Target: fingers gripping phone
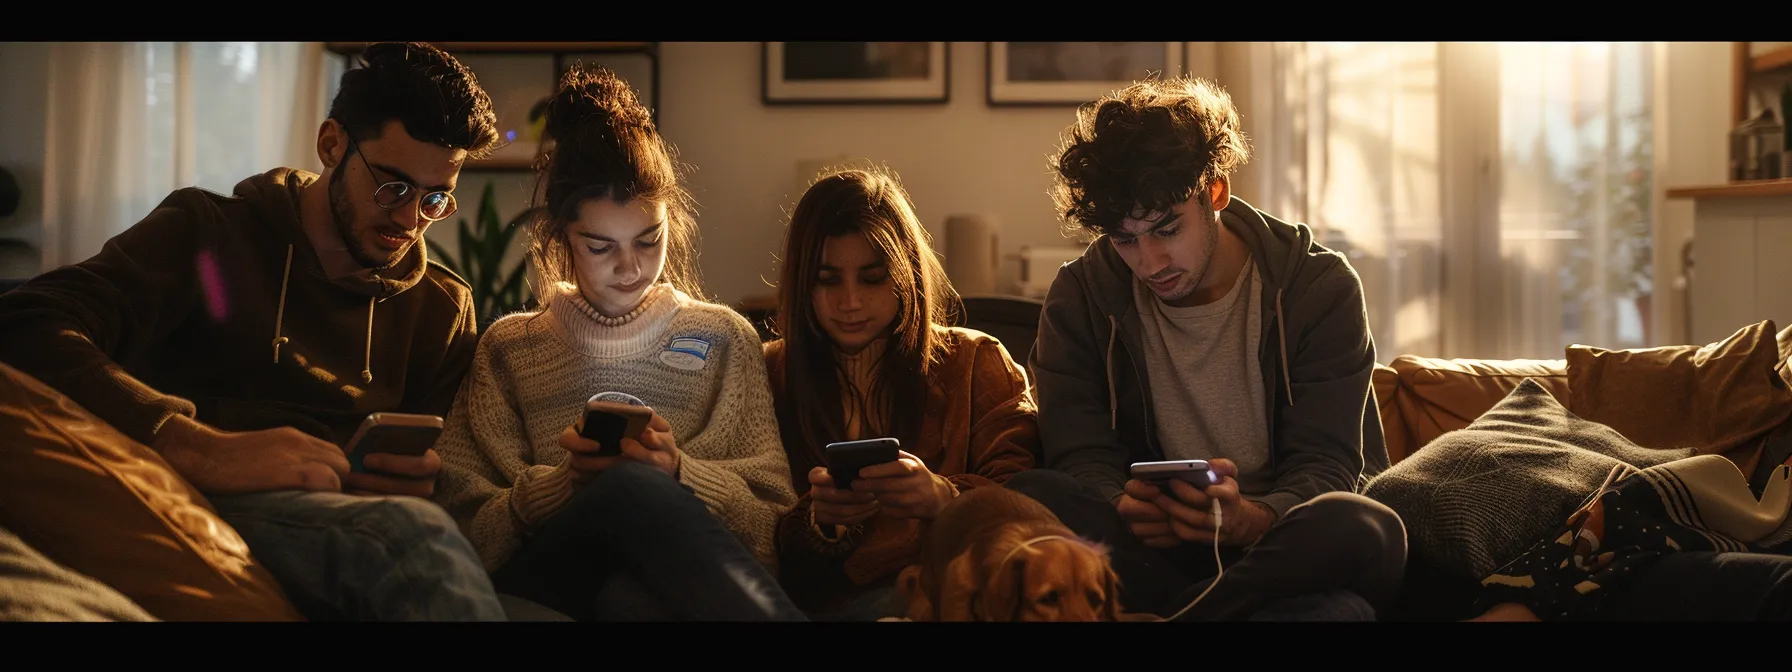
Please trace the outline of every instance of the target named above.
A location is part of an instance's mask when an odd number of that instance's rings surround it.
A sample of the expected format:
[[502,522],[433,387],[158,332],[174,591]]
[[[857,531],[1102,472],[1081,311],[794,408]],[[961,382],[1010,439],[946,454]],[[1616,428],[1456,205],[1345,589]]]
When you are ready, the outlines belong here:
[[581,437],[597,442],[600,446],[597,456],[621,455],[620,441],[625,438],[638,438],[645,430],[654,413],[652,408],[594,397],[587,402],[585,413],[579,421],[577,431]]
[[1163,488],[1172,480],[1182,480],[1202,490],[1220,483],[1220,477],[1212,471],[1206,460],[1178,460],[1174,461],[1140,462],[1131,464],[1131,477]]
[[410,456],[420,456],[433,447],[443,430],[443,420],[440,416],[382,412],[377,412],[369,415],[350,439],[344,449],[351,465],[351,470],[356,473],[364,473],[363,459],[367,454],[382,453]]
[[894,438],[873,439],[832,443],[825,447],[828,472],[837,489],[848,490],[862,468],[895,461],[899,458],[900,442]]

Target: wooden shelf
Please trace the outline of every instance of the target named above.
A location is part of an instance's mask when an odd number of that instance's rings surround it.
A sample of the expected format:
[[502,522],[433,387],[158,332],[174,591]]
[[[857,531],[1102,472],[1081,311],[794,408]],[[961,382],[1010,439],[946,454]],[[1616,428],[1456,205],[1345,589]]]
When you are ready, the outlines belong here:
[[1772,72],[1792,67],[1792,47],[1784,47],[1753,57],[1750,61],[1750,69],[1752,73],[1758,74]]
[[[452,53],[555,53],[588,52],[620,53],[629,52],[652,52],[655,42],[431,42],[433,46]],[[335,53],[349,55],[357,54],[371,42],[325,42],[325,48]]]
[[1674,188],[1666,190],[1666,198],[1689,198],[1693,199],[1712,198],[1750,198],[1792,196],[1792,178],[1786,179],[1762,180],[1735,182],[1722,185]]

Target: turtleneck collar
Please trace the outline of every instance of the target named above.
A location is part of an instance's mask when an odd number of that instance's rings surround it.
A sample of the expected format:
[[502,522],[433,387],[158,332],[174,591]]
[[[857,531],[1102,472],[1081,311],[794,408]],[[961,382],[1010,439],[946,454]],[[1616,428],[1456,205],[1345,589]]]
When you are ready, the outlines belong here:
[[584,298],[575,286],[567,285],[561,287],[549,304],[547,311],[554,317],[573,349],[588,356],[607,359],[631,356],[658,345],[665,330],[684,302],[684,294],[667,283],[657,283],[645,294],[640,304],[627,315],[614,318],[604,316]]

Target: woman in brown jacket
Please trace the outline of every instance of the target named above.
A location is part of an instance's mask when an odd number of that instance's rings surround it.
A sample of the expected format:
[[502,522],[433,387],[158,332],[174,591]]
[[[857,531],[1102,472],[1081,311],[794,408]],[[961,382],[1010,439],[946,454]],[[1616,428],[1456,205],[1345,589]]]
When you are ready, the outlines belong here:
[[[779,339],[766,344],[766,363],[799,503],[781,519],[777,540],[781,581],[794,601],[816,618],[862,620],[902,614],[893,589],[896,573],[916,559],[922,526],[963,490],[997,485],[1033,465],[1038,443],[1034,401],[1026,375],[997,340],[976,330],[945,326],[959,301],[905,192],[891,173],[852,169],[825,173],[804,193],[789,222],[780,282]],[[838,489],[826,469],[824,446],[834,442],[887,437],[901,441],[899,460],[863,468],[849,489]]]

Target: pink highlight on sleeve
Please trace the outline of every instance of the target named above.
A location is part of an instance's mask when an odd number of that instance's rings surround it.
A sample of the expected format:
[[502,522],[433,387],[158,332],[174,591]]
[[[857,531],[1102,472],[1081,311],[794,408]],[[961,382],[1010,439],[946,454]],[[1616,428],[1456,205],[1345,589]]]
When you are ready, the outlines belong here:
[[228,301],[222,272],[217,259],[212,250],[207,249],[199,251],[196,260],[199,282],[207,312],[215,322],[222,322],[228,317]]

